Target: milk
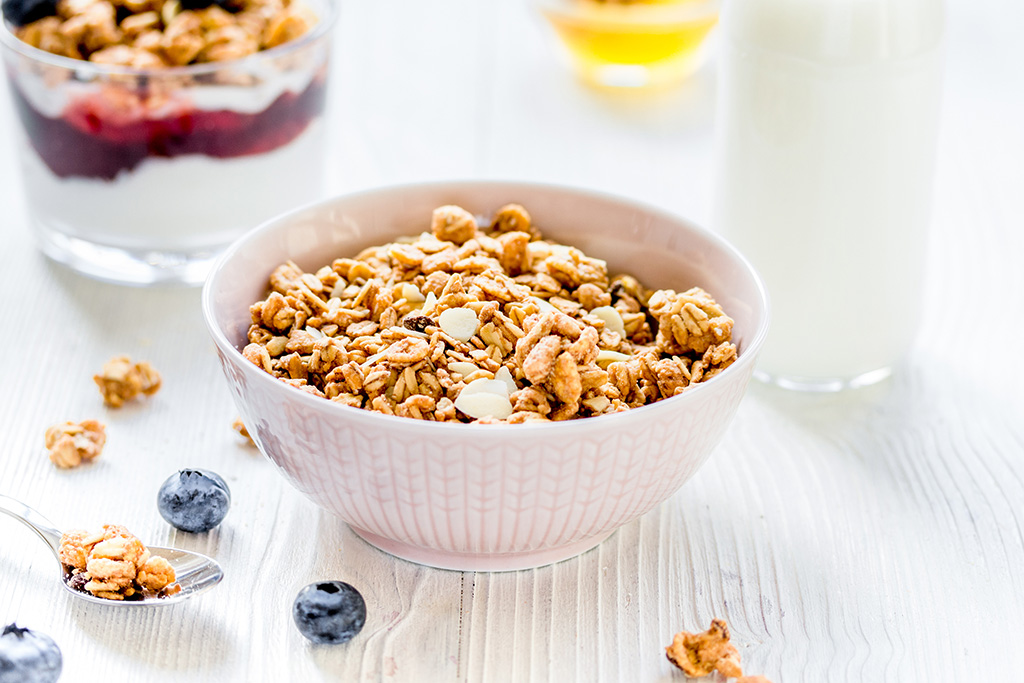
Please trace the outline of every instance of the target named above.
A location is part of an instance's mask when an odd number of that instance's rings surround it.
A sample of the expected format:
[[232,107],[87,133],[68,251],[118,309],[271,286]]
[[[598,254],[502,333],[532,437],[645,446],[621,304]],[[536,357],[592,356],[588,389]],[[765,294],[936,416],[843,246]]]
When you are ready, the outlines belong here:
[[882,379],[909,349],[918,325],[940,98],[941,48],[944,14],[940,0],[729,0],[724,7],[720,35],[720,75],[715,224],[753,263],[766,281],[772,306],[772,330],[760,357],[758,372],[767,379],[798,388],[835,389]]

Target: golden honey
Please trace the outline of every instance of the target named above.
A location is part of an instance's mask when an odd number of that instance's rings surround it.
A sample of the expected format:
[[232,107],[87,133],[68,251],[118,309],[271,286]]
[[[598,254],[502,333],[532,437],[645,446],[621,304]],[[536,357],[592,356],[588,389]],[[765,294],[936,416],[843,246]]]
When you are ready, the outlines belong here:
[[706,0],[650,0],[628,3],[603,2],[596,0],[564,0],[560,2],[541,2],[541,8],[567,48],[577,68],[585,79],[601,85],[639,87],[677,82],[692,73],[700,64],[705,40],[718,19],[718,2]]

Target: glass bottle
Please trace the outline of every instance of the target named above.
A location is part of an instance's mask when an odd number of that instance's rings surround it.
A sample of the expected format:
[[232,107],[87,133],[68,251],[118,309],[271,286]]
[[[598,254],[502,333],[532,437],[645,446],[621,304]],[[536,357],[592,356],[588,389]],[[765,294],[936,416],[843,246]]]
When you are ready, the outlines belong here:
[[773,327],[759,360],[757,375],[770,382],[797,389],[836,390],[883,380],[909,350],[918,327],[940,105],[945,10],[942,0],[728,0],[723,7],[719,37],[720,71],[716,158],[715,226],[749,257],[765,279],[772,305]]

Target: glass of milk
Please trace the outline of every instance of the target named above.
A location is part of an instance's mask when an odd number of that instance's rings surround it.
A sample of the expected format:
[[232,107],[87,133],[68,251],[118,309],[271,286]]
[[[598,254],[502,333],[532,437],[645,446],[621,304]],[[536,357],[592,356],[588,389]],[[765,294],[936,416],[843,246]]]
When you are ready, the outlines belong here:
[[760,357],[758,376],[785,387],[829,391],[872,383],[886,377],[910,348],[918,326],[940,104],[944,8],[941,0],[730,0],[723,8],[720,33],[720,80],[715,211],[715,225],[750,258],[765,280],[773,304],[773,328]]

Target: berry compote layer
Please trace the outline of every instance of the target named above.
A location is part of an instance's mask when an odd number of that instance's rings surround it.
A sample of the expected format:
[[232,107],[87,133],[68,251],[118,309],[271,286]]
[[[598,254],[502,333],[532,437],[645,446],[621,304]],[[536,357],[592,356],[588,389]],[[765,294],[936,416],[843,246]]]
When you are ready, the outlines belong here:
[[31,146],[54,175],[63,178],[75,177],[114,180],[120,173],[133,171],[148,158],[171,158],[190,155],[202,155],[219,159],[230,159],[266,153],[292,143],[323,112],[325,99],[324,78],[312,80],[301,92],[284,91],[264,109],[256,112],[237,111],[227,108],[203,110],[188,102],[158,102],[151,108],[145,96],[134,101],[109,97],[107,93],[96,92],[71,101],[59,117],[51,117],[34,108],[16,86],[12,88],[13,101]]

